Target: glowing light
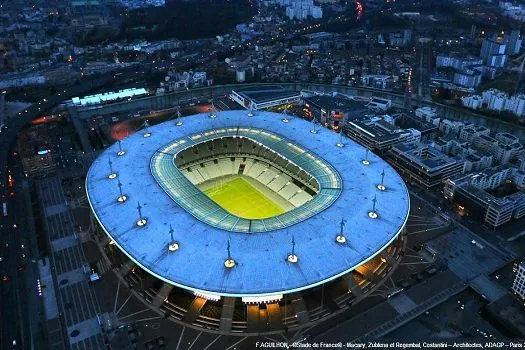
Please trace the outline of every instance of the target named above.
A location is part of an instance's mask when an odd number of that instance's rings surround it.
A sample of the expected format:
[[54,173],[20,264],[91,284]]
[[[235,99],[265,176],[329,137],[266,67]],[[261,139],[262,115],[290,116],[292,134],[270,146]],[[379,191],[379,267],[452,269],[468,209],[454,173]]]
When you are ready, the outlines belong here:
[[118,197],[117,200],[119,203],[123,203],[127,200],[127,196],[126,195],[122,195]]
[[230,259],[225,260],[224,265],[227,268],[233,268],[236,264],[235,260],[230,258]]
[[336,242],[340,244],[345,244],[347,240],[346,241],[346,237],[343,235],[340,234],[336,236]]
[[126,154],[126,152],[122,150],[118,152],[117,153],[118,156],[122,156]]
[[199,292],[194,292],[193,294],[198,297],[211,301],[219,301],[221,298],[221,296]]
[[242,297],[242,301],[243,303],[252,304],[257,304],[270,303],[279,301],[283,299],[283,294],[278,294],[280,295],[264,296]]
[[365,159],[366,160],[362,160],[362,164],[367,165],[371,164],[370,163],[369,161]]
[[143,218],[139,220],[138,220],[136,224],[138,225],[136,226],[142,227],[146,225],[147,224],[147,220]]
[[115,173],[111,173],[108,177],[109,179],[113,179],[117,178],[117,174]]
[[37,280],[37,290],[38,296],[42,296],[42,288],[40,280]]
[[379,184],[378,186],[377,184],[377,188],[381,191],[385,191],[386,189],[386,188],[383,184]]
[[173,242],[168,245],[168,250],[171,252],[177,251],[180,247],[178,242]]
[[287,258],[288,262],[292,263],[296,263],[298,262],[298,258],[297,255],[293,254],[289,254]]
[[373,211],[372,211],[368,213],[368,216],[373,219],[376,219],[378,216],[377,212]]
[[148,132],[144,134],[143,137],[146,138],[151,137],[152,133],[151,135],[151,132]]

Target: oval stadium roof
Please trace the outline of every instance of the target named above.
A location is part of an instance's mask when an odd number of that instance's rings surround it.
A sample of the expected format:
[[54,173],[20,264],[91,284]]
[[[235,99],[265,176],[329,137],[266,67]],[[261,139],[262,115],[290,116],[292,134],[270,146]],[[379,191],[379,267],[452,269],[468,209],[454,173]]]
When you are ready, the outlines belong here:
[[[351,271],[380,252],[396,238],[406,223],[409,211],[409,196],[404,182],[394,169],[375,154],[368,153],[369,165],[362,164],[366,149],[344,137],[345,147],[337,147],[340,135],[323,128],[316,134],[310,133],[311,123],[294,117],[287,124],[281,121],[283,115],[267,112],[257,112],[254,117],[248,117],[246,111],[225,111],[218,113],[217,118],[209,118],[207,113],[183,118],[183,126],[177,126],[173,120],[148,128],[151,137],[143,137],[144,132],[138,132],[123,140],[121,145],[126,155],[117,156],[118,144],[111,145],[92,165],[86,179],[88,199],[94,214],[108,235],[122,251],[146,271],[168,283],[196,292],[235,297],[277,295],[307,289],[334,279]],[[181,141],[187,146],[197,142],[191,136],[237,128],[264,131],[290,141],[293,145],[315,157],[319,157],[339,174],[341,185],[339,196],[320,212],[290,225],[265,232],[250,233],[235,232],[207,224],[180,206],[156,180],[152,170],[153,160],[160,150]],[[108,179],[110,158],[123,190],[128,199],[123,203],[116,202],[119,192],[116,179]],[[342,217],[346,220],[345,234],[348,243],[341,245],[335,241]],[[168,251],[170,224],[174,229],[174,237],[179,243],[180,249],[174,252]],[[237,266],[230,269],[225,268],[228,240]],[[295,253],[299,259],[297,263],[289,263],[286,258],[292,249],[291,239],[295,239]],[[147,224],[140,228],[136,223],[139,218],[137,207],[138,201]],[[386,191],[377,190],[384,169]],[[375,198],[378,219],[369,218]]]

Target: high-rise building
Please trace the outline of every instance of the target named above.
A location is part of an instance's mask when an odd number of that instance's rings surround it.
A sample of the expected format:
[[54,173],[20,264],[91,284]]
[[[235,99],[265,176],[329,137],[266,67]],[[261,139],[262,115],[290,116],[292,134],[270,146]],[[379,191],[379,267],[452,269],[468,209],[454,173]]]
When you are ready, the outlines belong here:
[[479,95],[466,95],[468,96],[463,96],[461,99],[462,105],[468,108],[476,110],[480,108],[481,108],[482,104],[483,101],[481,96]]
[[473,70],[469,69],[469,70],[455,72],[454,75],[453,82],[458,85],[469,88],[473,88],[477,87],[480,83],[481,81],[482,73],[481,72],[477,70]]
[[322,18],[323,13],[322,8],[314,5],[313,0],[292,0],[291,2],[285,1],[281,1],[282,4],[286,4],[290,5],[286,9],[286,14],[288,18],[293,19],[297,19],[302,20],[308,18],[309,16],[315,19]]
[[72,25],[81,27],[84,26],[92,26],[103,25],[107,24],[107,16],[105,6],[103,1],[99,0],[72,0],[71,5]]
[[498,41],[492,38],[490,39],[484,39],[482,43],[482,46],[480,52],[480,56],[484,61],[485,62],[490,62],[492,56],[497,55],[504,55],[506,52],[506,45],[507,44],[498,42]]
[[417,92],[418,100],[420,100],[424,97],[430,95],[429,85],[431,77],[433,64],[434,60],[433,55],[433,39],[425,37],[421,37],[417,39],[416,48],[416,60],[414,66],[413,85],[417,86]]
[[511,55],[519,53],[522,43],[522,39],[520,39],[520,30],[512,30],[509,34],[504,36],[504,42],[506,45],[506,54]]
[[468,55],[463,55],[455,53],[442,53],[436,56],[436,67],[449,67],[453,68],[457,70],[463,70],[469,68],[473,66],[479,66],[483,64],[483,60],[480,58]]
[[505,54],[493,54],[495,55],[490,55],[486,61],[487,66],[491,67],[495,67],[500,68],[504,66],[507,58],[507,55]]

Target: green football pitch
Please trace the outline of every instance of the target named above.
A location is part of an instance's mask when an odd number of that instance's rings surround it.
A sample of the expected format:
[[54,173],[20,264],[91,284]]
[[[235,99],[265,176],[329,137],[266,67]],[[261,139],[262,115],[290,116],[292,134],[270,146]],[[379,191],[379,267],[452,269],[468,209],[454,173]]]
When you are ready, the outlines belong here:
[[241,178],[236,179],[226,182],[204,191],[209,197],[226,210],[231,213],[242,218],[251,219],[259,219],[266,218],[278,215],[284,212],[283,209],[245,180]]

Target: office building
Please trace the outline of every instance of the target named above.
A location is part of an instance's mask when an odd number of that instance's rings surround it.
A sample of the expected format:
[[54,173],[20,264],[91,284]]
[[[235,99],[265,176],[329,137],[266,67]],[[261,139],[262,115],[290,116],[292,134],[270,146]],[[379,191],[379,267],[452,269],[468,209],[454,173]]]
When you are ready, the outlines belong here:
[[392,117],[388,116],[367,116],[361,118],[348,121],[343,130],[348,137],[372,150],[382,153],[387,151],[395,145],[402,143],[420,142],[421,138],[421,131],[412,128],[404,129],[395,126]]
[[480,52],[480,56],[483,60],[484,62],[488,63],[491,59],[492,56],[497,55],[504,55],[506,51],[506,44],[497,41],[492,38],[490,39],[488,38],[483,40],[482,45]]
[[459,157],[450,157],[437,149],[427,144],[421,143],[414,143],[410,144],[398,144],[392,147],[388,152],[388,157],[393,164],[404,174],[405,178],[414,181],[427,188],[433,187],[442,184],[449,179],[463,172],[465,161]]
[[463,141],[465,141],[471,143],[475,137],[478,137],[483,135],[488,136],[490,136],[490,129],[487,128],[483,126],[479,126],[471,124],[465,126],[460,130],[459,135],[459,139]]
[[514,29],[504,36],[504,42],[506,45],[506,54],[511,55],[518,54],[520,51],[522,44],[522,40],[520,37],[520,30],[518,30]]
[[513,181],[516,179],[522,181],[523,173],[514,167],[504,166],[499,166],[493,168],[485,169],[481,172],[451,179],[446,182],[444,188],[444,192],[445,198],[455,202],[460,210],[460,215],[467,215],[473,219],[482,222],[492,228],[496,228],[512,220],[521,218],[525,216],[525,192],[518,189],[508,188],[499,192],[495,190],[504,186],[508,187],[509,181]]

